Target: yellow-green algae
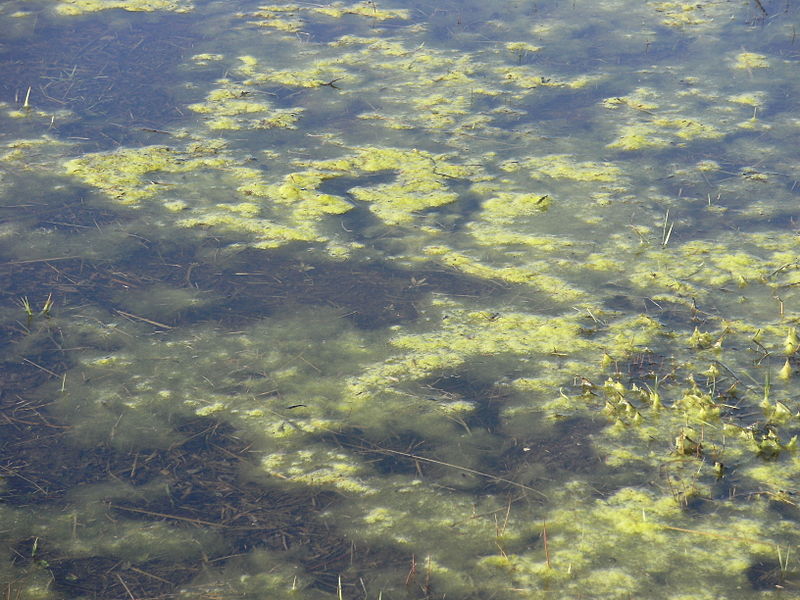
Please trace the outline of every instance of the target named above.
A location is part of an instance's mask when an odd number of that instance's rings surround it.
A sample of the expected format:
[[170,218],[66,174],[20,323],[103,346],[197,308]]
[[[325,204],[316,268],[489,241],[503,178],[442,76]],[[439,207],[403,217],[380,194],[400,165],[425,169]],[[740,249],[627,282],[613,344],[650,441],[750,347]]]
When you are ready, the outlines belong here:
[[299,4],[273,5],[260,6],[258,10],[247,15],[251,19],[250,23],[259,27],[267,28],[290,33],[300,32],[320,15],[334,19],[339,19],[351,15],[369,18],[374,21],[379,21],[399,19],[404,20],[409,18],[410,11],[403,9],[387,9],[380,7],[374,2],[360,2],[354,3],[332,2],[325,5]]
[[[585,293],[558,277],[551,276],[544,272],[547,268],[545,264],[532,264],[528,262],[524,267],[508,265],[487,265],[463,253],[458,252],[441,245],[424,247],[424,251],[427,256],[435,257],[443,264],[467,274],[486,279],[495,279],[511,283],[528,285],[546,293],[559,301],[574,301],[583,297]],[[523,243],[531,243],[526,238]],[[491,237],[489,241],[494,242],[495,238]],[[500,239],[504,237],[501,232]]]
[[4,169],[23,170],[35,170],[41,168],[41,164],[49,164],[55,156],[62,154],[69,147],[68,143],[53,138],[47,135],[36,138],[19,139],[6,142],[0,149],[0,163]]
[[762,68],[769,68],[769,63],[765,55],[753,52],[742,52],[736,55],[734,65],[733,63],[733,68],[743,70]]
[[276,109],[266,102],[252,99],[244,88],[226,87],[214,90],[207,95],[206,101],[202,103],[190,104],[187,108],[197,113],[208,115],[207,127],[211,130],[226,129],[246,129],[294,128],[303,108],[285,109]]
[[[321,61],[313,66],[302,69],[280,70],[263,66],[259,60],[249,55],[239,57],[240,65],[235,68],[234,73],[245,78],[242,83],[247,86],[256,86],[268,84],[292,87],[311,88],[334,85],[332,84],[342,79],[348,72],[337,64],[337,61]],[[242,90],[241,94],[245,96],[248,92]]]
[[618,182],[622,174],[618,167],[609,163],[597,163],[588,161],[576,162],[566,155],[545,155],[545,156],[530,158],[520,162],[507,163],[501,166],[504,170],[513,171],[520,169],[530,169],[532,176],[544,176],[555,179],[564,179],[587,182]]
[[184,13],[193,10],[194,6],[189,2],[170,0],[58,0],[55,10],[58,14],[71,16],[111,9],[122,9],[127,11],[138,12],[169,11],[179,13]]
[[[721,560],[727,563],[732,573],[747,567],[751,555],[775,551],[768,538],[758,531],[756,521],[739,520],[729,527],[721,516],[710,516],[706,520],[709,530],[694,531],[693,522],[671,498],[654,496],[643,490],[629,488],[603,500],[589,500],[580,508],[561,509],[553,512],[548,525],[549,566],[543,563],[542,550],[536,557],[509,553],[505,557],[499,554],[482,560],[480,566],[489,573],[504,572],[509,579],[509,587],[521,588],[530,593],[547,589],[548,581],[557,581],[565,597],[578,597],[583,587],[591,582],[598,598],[620,598],[651,594],[652,578],[668,580],[666,585],[674,591],[687,590],[675,573],[698,569],[701,579],[714,581],[713,572]],[[638,558],[626,564],[605,569],[587,571],[586,557],[605,547],[609,556],[632,553]],[[722,544],[717,538],[702,535],[725,529],[727,536],[741,541]],[[559,494],[566,499],[572,495],[584,497],[580,485],[572,485]],[[765,501],[749,505],[748,513],[768,510]],[[738,585],[748,586],[743,575],[737,578]],[[612,550],[612,544],[630,544],[627,553],[624,545]],[[666,529],[664,524],[685,530]],[[719,595],[719,591],[710,590],[714,596]]]
[[705,23],[708,19],[706,18],[701,4],[671,1],[665,1],[661,2],[653,2],[649,3],[655,11],[662,14],[662,24],[673,27],[678,27],[698,25]]
[[364,2],[349,4],[342,2],[334,2],[326,6],[313,6],[306,8],[311,12],[337,18],[347,15],[355,15],[367,17],[378,21],[392,19],[408,19],[410,15],[410,11],[403,9],[391,9],[379,8],[375,2]]
[[608,144],[609,148],[631,151],[646,148],[664,147],[682,140],[705,139],[715,139],[724,135],[718,128],[693,117],[678,113],[683,103],[673,102],[671,106],[663,107],[655,102],[660,96],[654,89],[638,88],[630,95],[607,98],[603,102],[604,107],[614,110],[625,108],[629,109],[625,116],[627,121],[635,121],[619,127],[617,138]]
[[569,354],[586,348],[587,342],[579,337],[579,325],[568,318],[543,318],[532,315],[513,313],[498,314],[487,311],[466,311],[455,306],[448,311],[440,332],[396,336],[391,339],[392,346],[402,351],[403,359],[391,361],[367,372],[364,377],[352,382],[349,393],[356,397],[362,394],[371,386],[382,386],[393,381],[406,381],[410,379],[420,379],[446,369],[457,369],[465,362],[478,357],[491,357],[497,355],[512,354],[528,356],[554,354]]
[[[263,320],[244,332],[195,325],[152,336],[147,327],[99,311],[84,322],[57,322],[71,347],[85,348],[66,381],[62,412],[85,442],[131,447],[167,446],[174,441],[160,427],[170,415],[205,415],[233,422],[265,454],[250,476],[280,486],[333,490],[347,498],[327,514],[358,543],[390,544],[415,557],[438,593],[461,597],[580,597],[592,589],[597,597],[752,597],[747,567],[798,543],[793,521],[775,508],[791,512],[797,463],[796,341],[790,332],[800,324],[796,234],[779,223],[793,214],[792,153],[777,159],[797,124],[759,112],[755,130],[743,126],[789,82],[779,55],[742,53],[751,43],[727,40],[740,23],[719,17],[728,10],[744,21],[743,6],[650,2],[622,9],[604,2],[587,8],[606,32],[613,61],[577,62],[593,53],[558,6],[536,27],[513,5],[502,22],[478,5],[472,32],[455,17],[445,27],[462,46],[417,26],[365,32],[389,5],[276,6],[260,9],[291,36],[260,32],[268,47],[226,48],[208,67],[242,79],[201,83],[195,98],[191,138],[85,154],[65,163],[70,174],[135,208],[150,228],[192,227],[236,246],[321,246],[343,258],[356,252],[416,268],[448,269],[506,286],[503,298],[421,299],[417,322],[372,332],[354,331],[336,311],[304,312]],[[501,457],[503,444],[554,444],[543,433],[567,417],[589,418],[598,426],[579,443],[594,450],[611,484],[583,471],[546,479],[539,464],[510,469],[508,476],[542,490],[547,498],[517,487],[511,497],[483,487],[491,478],[422,462],[417,474],[379,473],[367,457],[323,439],[351,427],[384,444],[400,431],[434,445],[433,457],[457,466],[491,471],[484,459]],[[209,573],[185,593],[204,594],[219,580],[242,594],[319,596],[284,556],[255,553],[251,560]],[[482,426],[480,398],[454,398],[430,383],[465,373],[502,389],[494,432]],[[710,61],[694,52],[664,58],[662,24],[703,32],[707,49],[731,60]],[[305,111],[293,128],[256,129],[256,115],[270,116],[275,85],[303,93],[289,102]],[[404,594],[407,567],[378,567],[367,581],[371,595]],[[4,176],[20,165],[54,166],[50,152],[9,147]],[[20,239],[37,258],[54,235],[15,224],[2,241]],[[331,34],[331,43],[310,41],[302,31],[331,23],[352,12],[353,35]],[[155,297],[167,317],[194,302],[193,294],[163,286]],[[366,206],[379,224],[356,233],[340,216]],[[559,124],[572,117],[573,92],[591,129],[575,133]],[[145,292],[128,298],[130,308],[147,309]],[[22,126],[48,127],[42,119],[17,119]],[[633,56],[642,67],[632,75],[624,62]],[[35,348],[42,332],[17,349]],[[202,140],[213,125],[217,140]],[[563,116],[549,102],[566,104]]]
[[[182,150],[165,146],[154,146],[103,153],[88,154],[64,163],[66,172],[101,190],[122,204],[141,207],[143,201],[153,201],[178,182],[157,180],[160,176],[173,177],[179,174],[193,174],[200,180],[212,180],[216,175],[215,184],[227,183],[232,194],[245,196],[272,195],[277,202],[277,212],[274,205],[249,201],[215,202],[213,196],[197,195],[180,198],[169,194],[162,201],[167,210],[183,214],[176,222],[183,227],[213,227],[250,236],[256,246],[275,247],[294,241],[326,241],[315,226],[321,215],[345,213],[352,206],[340,199],[308,190],[299,181],[299,175],[281,186],[265,187],[258,171],[251,168],[237,167],[224,151],[224,144],[212,140],[201,143],[191,142]],[[318,184],[323,178],[317,177],[313,180]],[[281,205],[289,206],[283,212]]]
[[[316,227],[322,217],[345,213],[354,207],[342,197],[317,192],[316,188],[324,181],[338,177],[381,172],[396,172],[395,181],[391,183],[353,187],[349,191],[356,200],[368,203],[371,211],[388,225],[410,224],[419,212],[455,202],[459,196],[449,189],[448,180],[473,177],[478,169],[451,163],[447,157],[422,151],[375,147],[356,148],[354,154],[337,159],[313,162],[295,161],[308,169],[287,174],[281,183],[267,183],[257,170],[235,164],[223,147],[213,141],[206,143],[191,142],[184,150],[165,146],[154,146],[85,155],[65,163],[66,172],[100,189],[123,204],[138,206],[144,200],[161,196],[177,183],[157,180],[159,175],[194,174],[206,179],[217,171],[242,196],[250,199],[242,202],[211,203],[208,198],[198,198],[199,202],[192,204],[183,199],[168,199],[164,204],[167,209],[187,214],[176,222],[187,227],[203,226],[255,235],[257,246],[275,246],[292,241],[328,241]],[[262,105],[247,102],[244,112],[250,107],[260,111]],[[242,108],[235,99],[230,111],[237,112]],[[226,92],[221,97],[227,100],[232,97]],[[262,126],[260,118],[254,126]],[[229,128],[239,128],[232,122]],[[205,110],[203,105],[195,110]]]
[[474,167],[455,164],[445,155],[436,155],[416,149],[406,150],[377,147],[362,147],[352,156],[306,164],[331,176],[365,174],[389,171],[396,173],[395,181],[391,183],[352,187],[349,191],[356,200],[368,203],[371,211],[388,225],[406,224],[412,222],[418,212],[452,203],[458,200],[458,195],[449,189],[448,179],[470,178],[479,171]]
[[195,598],[223,593],[242,598],[274,597],[289,598],[302,598],[306,600],[321,600],[330,597],[323,591],[313,589],[314,578],[297,563],[288,561],[282,552],[260,548],[246,554],[240,555],[220,566],[209,567],[204,576],[181,588],[175,596],[180,599],[191,600]]
[[148,146],[135,149],[121,149],[111,152],[89,154],[67,161],[64,166],[66,173],[78,177],[86,183],[97,187],[113,198],[125,204],[134,205],[145,199],[155,196],[159,190],[159,184],[154,181],[156,174],[186,172],[202,167],[221,167],[227,162],[223,156],[193,156],[166,146]]

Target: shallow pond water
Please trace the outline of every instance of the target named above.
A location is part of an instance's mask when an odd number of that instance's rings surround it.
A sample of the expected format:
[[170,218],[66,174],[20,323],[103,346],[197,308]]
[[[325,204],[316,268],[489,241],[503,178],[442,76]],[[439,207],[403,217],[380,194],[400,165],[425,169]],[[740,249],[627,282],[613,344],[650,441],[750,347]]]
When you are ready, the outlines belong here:
[[0,519],[2,594],[8,599],[146,598],[463,599],[570,598],[738,599],[795,594],[800,585],[799,404],[795,388],[800,377],[797,104],[800,12],[787,0],[637,1],[354,2],[282,3],[145,0],[9,0],[0,6]]

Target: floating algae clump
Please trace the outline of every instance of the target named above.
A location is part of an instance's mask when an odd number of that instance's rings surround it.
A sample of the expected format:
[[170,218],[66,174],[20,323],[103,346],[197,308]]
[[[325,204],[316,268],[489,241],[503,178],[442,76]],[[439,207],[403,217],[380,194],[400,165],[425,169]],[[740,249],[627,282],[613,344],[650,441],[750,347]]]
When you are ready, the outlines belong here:
[[[369,186],[354,186],[348,191],[355,200],[366,203],[372,212],[388,225],[411,224],[421,212],[456,202],[459,198],[449,182],[473,177],[478,168],[453,164],[447,157],[422,151],[375,147],[358,147],[353,154],[339,159],[295,163],[309,168],[286,175],[281,183],[271,183],[265,180],[261,171],[239,165],[225,147],[211,142],[191,142],[184,151],[164,145],[89,154],[65,162],[65,171],[100,189],[123,204],[139,206],[143,200],[158,201],[167,209],[184,215],[176,223],[186,227],[212,227],[254,236],[258,247],[276,247],[291,241],[328,241],[319,228],[323,218],[351,211],[355,205],[341,197],[315,191],[325,180],[384,172],[395,174],[395,181]],[[222,190],[227,184],[249,200],[243,202],[213,202],[214,194],[200,194],[199,188],[175,187],[174,179],[160,178],[185,175],[194,179],[196,187],[204,180],[214,180],[213,189]],[[238,111],[258,113],[264,105],[243,103],[226,89],[212,98],[211,102],[229,103],[233,120],[225,127],[238,128]],[[253,202],[258,197],[269,198],[274,202]],[[255,127],[264,120],[257,116]],[[207,109],[204,104],[197,107],[201,111]]]
[[268,28],[289,33],[295,33],[301,31],[305,22],[296,16],[300,10],[298,6],[289,4],[290,5],[268,5],[260,6],[258,10],[247,15],[248,17],[254,19],[248,23],[261,27]]
[[[301,178],[299,174],[279,186],[266,184],[259,170],[238,165],[219,140],[189,143],[184,150],[165,146],[152,146],[89,154],[64,162],[66,172],[101,190],[120,203],[142,208],[146,205],[149,211],[158,206],[182,216],[172,222],[187,228],[204,227],[246,236],[255,247],[278,247],[294,241],[328,241],[319,229],[322,216],[341,214],[353,206],[340,198],[315,192],[313,187],[323,181],[324,177],[312,174],[305,177],[310,189],[298,184]],[[276,202],[254,201],[258,196],[268,196]],[[182,185],[189,179],[192,185]]]
[[478,220],[500,226],[513,224],[520,218],[538,213],[547,210],[550,204],[550,197],[546,194],[538,194],[505,192],[500,192],[483,202]]
[[772,269],[781,266],[774,263],[767,262],[756,254],[741,251],[733,252],[726,243],[696,240],[685,243],[666,253],[662,250],[649,250],[642,254],[649,259],[642,261],[630,271],[630,279],[633,284],[641,289],[649,288],[652,298],[668,298],[681,302],[690,297],[701,298],[713,293],[713,289],[707,286],[721,287],[727,285],[743,288],[751,284],[764,282]]
[[765,68],[769,68],[769,62],[766,56],[762,54],[751,52],[742,52],[735,56],[735,61],[733,64],[733,68],[741,70],[745,70]]
[[259,27],[269,28],[289,33],[299,32],[310,25],[318,23],[320,16],[338,19],[351,15],[368,18],[373,21],[379,21],[399,19],[404,20],[409,18],[410,11],[403,9],[388,9],[380,8],[375,2],[361,2],[350,4],[342,2],[333,2],[326,5],[296,4],[260,6],[257,11],[246,15],[253,19],[250,23]]
[[368,369],[364,375],[353,380],[350,385],[350,393],[357,395],[374,386],[384,386],[394,381],[418,380],[441,372],[457,369],[466,362],[479,357],[546,355],[552,353],[564,353],[568,355],[588,347],[589,343],[580,337],[580,325],[567,317],[545,317],[513,312],[498,314],[487,311],[472,311],[453,305],[446,312],[447,316],[439,330],[425,333],[397,335],[390,340],[391,346],[400,351],[399,355]]
[[[476,259],[466,254],[441,245],[427,246],[422,250],[427,254],[443,264],[467,274],[484,279],[494,279],[510,283],[527,285],[546,293],[555,300],[563,302],[575,301],[584,297],[585,293],[580,289],[573,286],[563,279],[557,276],[547,274],[547,268],[543,260],[541,265],[530,261],[523,266],[517,266],[490,264]],[[501,232],[500,240],[504,239]],[[478,232],[479,235],[487,231]]]
[[55,9],[57,13],[64,15],[77,15],[111,9],[122,9],[127,11],[136,12],[168,11],[178,13],[190,12],[194,8],[192,3],[172,0],[59,0]]
[[326,6],[309,6],[306,10],[315,13],[337,18],[347,15],[357,15],[380,21],[392,19],[400,19],[404,20],[410,18],[410,11],[405,9],[384,9],[380,8],[373,2],[362,2],[351,4],[346,4],[343,2],[333,2]]
[[[157,447],[170,443],[170,436],[157,423],[187,415],[213,415],[241,425],[278,445],[292,442],[294,437],[336,428],[335,419],[339,406],[341,379],[356,372],[358,363],[367,358],[368,348],[358,336],[348,332],[346,321],[332,317],[336,312],[318,309],[295,319],[266,319],[252,325],[247,332],[231,332],[207,326],[178,330],[159,339],[144,337],[133,346],[118,352],[86,352],[78,368],[93,382],[95,377],[104,381],[102,387],[76,381],[68,389],[64,410],[74,412],[70,418],[82,440],[107,440],[120,447],[152,444]],[[293,403],[309,407],[292,413],[283,408]],[[322,466],[309,458],[301,463],[309,468]],[[272,469],[279,473],[282,461],[276,456]],[[332,453],[328,459],[332,469],[339,465]],[[315,450],[322,458],[326,449]],[[303,360],[290,358],[302,354]]]
[[661,2],[653,2],[648,4],[652,9],[661,14],[661,24],[671,27],[679,27],[699,25],[705,23],[709,20],[705,15],[702,4],[671,1],[665,1]]
[[450,163],[447,156],[436,155],[420,150],[407,150],[379,147],[358,147],[354,155],[326,161],[318,161],[306,164],[324,172],[328,171],[335,175],[360,175],[387,171],[396,173],[395,181],[369,186],[356,186],[349,189],[349,193],[357,200],[368,203],[370,210],[387,225],[407,224],[413,222],[419,212],[449,204],[458,200],[458,194],[450,189],[449,180],[468,178],[477,172],[477,168]]
[[227,87],[214,90],[207,95],[206,101],[202,103],[190,104],[188,108],[200,114],[208,115],[207,127],[212,130],[225,129],[246,129],[294,128],[295,124],[303,110],[299,108],[289,109],[276,109],[266,102],[253,100],[245,89]]
[[[347,75],[347,71],[335,60],[319,60],[311,65],[293,69],[277,69],[265,66],[256,57],[246,55],[238,57],[241,64],[234,69],[235,74],[245,77],[243,84],[247,86],[270,85],[277,85],[302,88],[316,88],[324,86],[331,86]],[[245,94],[250,92],[241,92]]]
[[69,144],[45,135],[39,138],[11,140],[0,146],[0,164],[4,163],[6,168],[11,167],[15,170],[39,170],[43,164],[49,164],[54,160],[55,156],[64,152],[69,148]]
[[137,205],[141,200],[155,196],[161,191],[161,187],[149,177],[159,173],[183,173],[204,167],[219,167],[225,165],[227,161],[221,156],[194,156],[167,146],[148,146],[140,148],[130,149],[124,148],[111,152],[89,154],[67,161],[64,165],[66,173],[78,177],[89,185],[93,185],[124,204]]
[[585,182],[614,182],[619,180],[622,174],[619,168],[610,163],[601,163],[589,161],[579,162],[573,160],[571,156],[565,155],[547,155],[507,163],[501,166],[506,171],[516,171],[520,169],[530,170],[531,176],[538,177],[546,176],[555,179],[566,179]]
[[[606,588],[602,597],[615,598],[645,594],[649,584],[642,576],[640,568],[652,576],[661,575],[669,579],[672,592],[691,590],[697,583],[692,581],[679,581],[675,576],[676,568],[683,572],[695,572],[701,580],[727,562],[726,572],[738,572],[740,579],[751,553],[770,548],[765,539],[759,547],[753,547],[750,527],[730,526],[723,515],[710,519],[706,526],[713,530],[723,531],[731,538],[741,537],[741,543],[726,543],[722,549],[718,541],[673,530],[663,526],[692,528],[692,519],[683,513],[679,504],[670,495],[658,496],[636,488],[625,488],[606,500],[598,500],[586,507],[587,512],[557,510],[550,515],[551,547],[560,549],[553,553],[551,560],[560,569],[565,569],[572,565],[573,576],[582,583],[593,581],[600,584],[595,571],[582,571],[588,566],[583,559],[592,555],[591,564],[596,565],[596,557],[614,555],[627,547],[627,560],[616,568],[620,576],[614,579],[620,583],[625,582],[624,589]],[[703,557],[700,569],[697,563],[699,556]],[[576,582],[566,584],[571,589]]]
[[180,600],[193,600],[214,595],[241,598],[295,598],[299,600],[324,600],[331,597],[325,592],[313,588],[314,578],[295,562],[288,560],[284,552],[259,548],[247,553],[239,555],[223,562],[224,566],[210,566],[204,570],[204,574],[189,584],[181,587],[175,597]]
[[368,495],[375,492],[359,479],[359,473],[367,471],[356,463],[349,454],[332,450],[323,445],[317,447],[307,446],[302,449],[293,448],[286,453],[278,452],[269,454],[262,462],[262,467],[268,474],[292,481],[297,485],[310,486],[315,488],[334,489],[342,493],[358,495]]
[[[702,122],[698,119],[677,116],[644,118],[640,113],[635,113],[628,119],[639,121],[633,124],[622,125],[617,132],[617,138],[606,147],[629,151],[645,148],[666,147],[676,141],[683,140],[687,141],[695,139],[714,139],[722,137],[723,133],[717,127]],[[650,111],[644,111],[651,114],[655,114]]]

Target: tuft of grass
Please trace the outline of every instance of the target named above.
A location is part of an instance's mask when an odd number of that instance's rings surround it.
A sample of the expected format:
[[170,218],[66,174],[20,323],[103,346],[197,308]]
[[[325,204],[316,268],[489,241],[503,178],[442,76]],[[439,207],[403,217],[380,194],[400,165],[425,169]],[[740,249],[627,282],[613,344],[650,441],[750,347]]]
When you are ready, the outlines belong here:
[[20,297],[18,301],[19,306],[23,309],[27,319],[27,326],[30,326],[34,318],[38,315],[44,316],[48,318],[51,316],[51,312],[54,305],[52,294],[48,294],[47,298],[44,302],[40,311],[36,312],[32,304],[27,296]]
[[27,296],[24,296],[19,299],[19,305],[21,306],[27,317],[27,325],[30,325],[34,317],[34,312],[31,304]]

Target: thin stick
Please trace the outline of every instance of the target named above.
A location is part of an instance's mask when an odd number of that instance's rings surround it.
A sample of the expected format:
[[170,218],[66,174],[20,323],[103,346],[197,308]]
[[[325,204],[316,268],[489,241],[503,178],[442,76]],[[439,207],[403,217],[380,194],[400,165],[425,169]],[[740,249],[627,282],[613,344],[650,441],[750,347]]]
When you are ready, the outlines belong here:
[[424,457],[410,453],[398,451],[382,448],[378,448],[379,451],[406,457],[418,461],[425,462],[459,470],[483,477],[489,479],[505,483],[537,494],[547,500],[548,496],[542,492],[531,487],[511,480],[473,469],[434,459]]
[[424,594],[425,592],[426,598],[428,596],[431,588],[430,583],[431,574],[432,570],[431,557],[429,554],[426,558],[426,574],[425,583],[423,588]]
[[[229,525],[224,523],[218,523],[195,518],[185,517],[141,509],[112,504],[108,504],[109,507],[114,509],[133,512],[158,517],[202,525],[227,529],[237,531],[278,531],[274,528],[265,526],[259,527],[258,526],[250,527]],[[233,519],[237,519],[247,513],[242,513],[233,517]]]
[[64,260],[71,260],[77,258],[72,256],[68,256],[64,257],[53,257],[49,258],[35,259],[19,261],[13,261],[2,263],[5,265],[16,265],[29,264],[43,262],[59,261]]
[[227,525],[203,520],[156,512],[117,505],[109,504],[111,508],[153,516],[182,521],[209,526],[225,528],[231,528]]
[[52,371],[34,362],[27,358],[22,358],[22,361],[28,363],[33,366],[54,377],[59,378],[60,376]]
[[411,582],[415,580],[416,574],[416,561],[415,556],[413,553],[411,557],[411,562],[409,571],[405,580],[405,586],[408,587],[411,583]]
[[546,562],[548,569],[552,569],[550,558],[547,531],[546,524],[546,520],[543,520],[543,526],[542,535],[545,554]]
[[509,499],[505,516],[501,531],[501,534],[504,534],[506,530],[509,521],[512,501]]
[[172,329],[172,326],[171,326],[139,316],[119,310],[116,310],[117,313],[127,318],[139,320],[144,322],[161,328],[168,329]]
[[132,600],[136,600],[136,598],[132,593],[119,574],[116,574],[116,576],[127,593]]
[[11,476],[18,477],[34,486],[38,491],[44,495],[47,495],[47,491],[40,486],[34,481],[26,477],[7,467],[0,465],[0,469],[2,469]]
[[170,584],[172,583],[167,580],[152,574],[145,571],[129,565],[128,569],[154,579],[163,583]]
[[674,226],[674,222],[669,224],[669,209],[666,210],[664,221],[662,235],[662,248],[667,246],[672,233]]

